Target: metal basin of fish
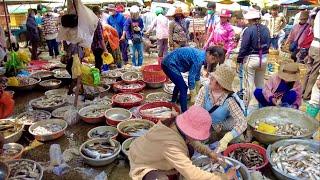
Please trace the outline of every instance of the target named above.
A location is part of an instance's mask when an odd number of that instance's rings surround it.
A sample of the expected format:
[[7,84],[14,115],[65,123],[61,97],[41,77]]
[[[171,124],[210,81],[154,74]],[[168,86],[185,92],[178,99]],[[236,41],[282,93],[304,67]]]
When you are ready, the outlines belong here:
[[57,95],[53,96],[48,96],[50,97],[44,96],[31,100],[29,103],[29,105],[31,105],[33,109],[46,110],[51,112],[52,111],[56,109],[65,105],[66,104],[66,100],[65,96]]
[[8,144],[4,144],[2,149],[2,153],[0,157],[0,160],[7,160],[5,161],[9,160],[20,159],[24,150],[24,148],[21,144],[15,143],[6,143]]
[[20,77],[16,78],[19,80],[19,86],[9,86],[7,87],[13,90],[21,91],[26,90],[31,90],[35,88],[37,84],[40,84],[38,83],[42,80],[39,78],[32,77],[34,78],[28,77]]
[[154,102],[152,103],[148,103],[141,106],[138,111],[139,111],[139,115],[144,119],[147,119],[156,123],[160,120],[160,121],[163,120],[170,118],[176,118],[172,116],[175,114],[177,115],[181,112],[179,107],[175,104],[170,102]]
[[118,137],[118,132],[117,128],[110,126],[98,126],[100,127],[96,127],[92,129],[87,133],[88,137],[88,138],[92,139],[90,138],[109,138],[116,139],[117,135]]
[[130,148],[131,143],[136,139],[136,137],[132,137],[127,139],[122,143],[121,150],[126,156],[127,158],[128,156],[128,152]]
[[126,108],[131,108],[135,106],[139,106],[143,100],[143,96],[141,94],[137,93],[120,93],[112,96],[112,101],[114,106],[116,106]]
[[20,114],[15,119],[17,123],[27,125],[25,126],[29,126],[35,123],[35,122],[51,118],[51,113],[47,111],[41,110],[34,110],[30,111],[27,111]]
[[0,161],[0,179],[3,180],[7,180],[9,176],[9,173],[10,171],[8,166],[7,163],[6,163],[2,161]]
[[[267,157],[272,167],[272,170],[278,179],[285,180],[293,180],[308,179],[312,179],[312,178],[305,178],[299,177],[296,173],[302,172],[301,173],[309,171],[312,172],[313,180],[314,179],[319,179],[320,157],[319,152],[320,154],[320,143],[316,141],[308,139],[287,139],[278,141],[273,144],[268,146],[267,151]],[[282,159],[287,162],[286,166],[294,165],[298,167],[299,171],[293,169],[288,171],[283,168],[284,162],[280,161]],[[273,153],[281,151],[280,146],[284,151],[284,152],[279,159],[275,157]],[[304,154],[305,150],[312,151],[316,153],[312,155]],[[287,150],[283,148],[288,147],[288,146],[292,146],[293,147]],[[291,154],[294,150],[296,154]],[[291,176],[289,173],[295,174]],[[309,158],[311,160],[305,160]],[[280,168],[277,167],[280,166]],[[282,168],[282,170],[279,169]]]
[[40,70],[42,71],[38,71],[31,74],[31,77],[36,78],[41,78],[41,80],[45,80],[50,78],[53,77],[54,73],[54,72],[49,71],[45,70]]
[[97,138],[99,139],[94,139],[86,141],[86,142],[81,145],[79,150],[81,157],[83,157],[86,164],[93,166],[104,166],[111,163],[116,159],[119,154],[121,150],[121,145],[118,141],[108,138]]
[[23,124],[16,123],[14,120],[10,119],[1,119],[0,122],[0,133],[2,133],[5,139],[4,143],[12,143],[16,142],[21,138],[25,125]]
[[61,80],[53,79],[48,79],[50,80],[46,80],[39,83],[39,84],[41,87],[42,88],[46,90],[56,89],[60,87],[59,86],[63,83],[62,82]]
[[40,121],[34,124],[29,127],[29,133],[33,135],[38,141],[48,141],[52,140],[57,139],[64,135],[65,130],[66,130],[68,125],[67,122],[61,119],[50,119],[46,120]]
[[54,90],[49,90],[45,92],[45,96],[49,97],[50,96],[60,95],[61,96],[67,96],[68,89],[52,89]]
[[169,94],[164,92],[157,92],[155,93],[151,93],[146,96],[146,102],[149,103],[155,102],[162,101],[166,102],[171,101],[172,97],[173,96]]
[[129,83],[137,82],[139,79],[139,74],[136,72],[126,72],[122,74],[121,77],[124,82]]
[[129,120],[132,116],[131,112],[129,110],[121,108],[112,108],[110,109],[109,109],[105,112],[106,122],[108,125],[115,126],[119,123],[126,120]]
[[[241,177],[237,179],[241,180],[239,179],[246,180],[251,180],[251,177],[249,172],[246,166],[245,166],[240,162],[229,157],[224,157],[226,163],[235,167],[240,166],[238,170],[241,176]],[[208,166],[211,162],[212,164],[212,160],[206,156],[200,155],[202,156],[197,157],[193,159],[192,160],[193,164],[201,169],[208,168],[205,166]],[[212,169],[207,169],[205,170],[209,171]],[[220,172],[219,170],[218,172]]]
[[7,161],[10,171],[9,179],[19,179],[19,177],[23,179],[28,179],[28,178],[36,180],[41,180],[43,176],[43,168],[39,163],[32,160],[26,159],[20,159],[18,160],[13,160]]
[[142,119],[140,120],[131,120],[120,122],[117,126],[117,128],[122,137],[126,139],[128,138],[135,137],[139,137],[145,134],[154,124],[152,121],[146,120],[142,120]]
[[[300,139],[301,138],[310,138],[319,126],[319,122],[316,120],[310,117],[305,113],[301,111],[290,108],[271,107],[267,107],[255,111],[250,114],[247,118],[248,125],[252,128],[254,128],[253,135],[260,143],[269,144],[273,143],[279,140],[285,139],[296,138]],[[303,134],[299,136],[285,135],[279,135],[271,134],[259,131],[255,129],[256,122],[262,120],[268,123],[275,124],[286,124],[291,123],[295,125],[308,130],[308,133]]]
[[58,108],[53,111],[51,112],[53,113],[51,113],[54,118],[58,118],[63,119],[66,112],[71,108],[74,106],[69,105],[71,106],[66,106]]
[[104,113],[110,106],[96,105],[89,105],[79,110],[79,114],[82,120],[88,123],[96,123],[103,122],[105,120]]

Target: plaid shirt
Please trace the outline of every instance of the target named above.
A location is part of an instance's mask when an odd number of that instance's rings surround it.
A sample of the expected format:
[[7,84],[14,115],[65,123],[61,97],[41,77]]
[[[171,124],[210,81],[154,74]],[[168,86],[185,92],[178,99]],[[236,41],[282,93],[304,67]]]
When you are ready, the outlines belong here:
[[94,33],[93,40],[91,47],[92,51],[96,50],[97,49],[103,49],[101,42],[102,40],[103,42],[103,30],[102,25],[100,21],[98,21],[98,24],[96,29]]
[[[234,98],[229,98],[226,100],[228,93],[225,93],[218,101],[217,103],[212,103],[220,106],[221,105],[226,101],[227,104],[228,102],[228,107],[231,116],[235,122],[233,123],[234,125],[234,127],[225,127],[228,129],[233,129],[237,131],[238,135],[242,134],[246,129],[247,127],[247,123],[245,119],[245,117],[241,109]],[[205,94],[206,94],[205,89],[206,91],[205,87],[202,87],[199,92],[197,97],[195,101],[195,105],[201,106],[203,107],[204,106]],[[210,92],[211,100],[212,98],[213,100],[211,90]]]

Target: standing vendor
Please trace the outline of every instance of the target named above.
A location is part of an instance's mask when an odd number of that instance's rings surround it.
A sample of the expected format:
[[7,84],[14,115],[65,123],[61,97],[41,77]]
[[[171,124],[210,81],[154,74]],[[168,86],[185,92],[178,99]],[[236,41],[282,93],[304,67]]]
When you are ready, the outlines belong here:
[[[187,109],[187,96],[188,88],[190,89],[191,99],[191,103],[193,103],[198,90],[200,89],[200,73],[202,65],[206,62],[210,67],[210,64],[219,62],[221,60],[220,56],[224,56],[224,54],[220,54],[215,47],[210,47],[206,50],[202,50],[194,48],[188,47],[182,47],[184,48],[179,48],[173,51],[166,56],[162,62],[162,68],[165,73],[169,78],[175,85],[172,98],[172,102],[176,102],[178,97],[178,93],[180,93],[179,99],[182,112],[185,112]],[[188,87],[186,84],[181,73],[185,72],[189,72],[188,81]]]
[[247,123],[242,108],[244,109],[240,102],[242,102],[236,93],[233,93],[232,87],[232,83],[235,76],[235,72],[228,66],[223,64],[216,69],[217,70],[210,75],[210,81],[209,85],[203,86],[200,90],[197,97],[195,104],[201,106],[209,112],[211,116],[212,124],[214,131],[214,140],[220,140],[218,146],[217,152],[221,152],[225,150],[229,142],[239,136],[245,131],[247,127]]
[[296,63],[290,63],[282,66],[279,73],[270,78],[265,85],[264,89],[257,88],[254,93],[255,96],[261,107],[272,106],[281,106],[290,107],[298,109],[301,104],[302,96],[302,86],[299,80],[299,65]]
[[144,135],[134,140],[130,146],[129,154],[128,156],[130,163],[130,177],[134,180],[153,180],[157,179],[162,180],[167,180],[169,172],[175,170],[179,172],[186,180],[207,180],[234,179],[236,171],[232,168],[226,174],[218,173],[211,173],[204,171],[193,165],[190,159],[195,149],[197,151],[199,150],[189,143],[196,140],[201,141],[205,140],[210,136],[211,120],[210,116],[206,110],[198,106],[192,106],[184,113],[178,116],[174,119],[169,119],[162,121],[160,121],[155,125]]

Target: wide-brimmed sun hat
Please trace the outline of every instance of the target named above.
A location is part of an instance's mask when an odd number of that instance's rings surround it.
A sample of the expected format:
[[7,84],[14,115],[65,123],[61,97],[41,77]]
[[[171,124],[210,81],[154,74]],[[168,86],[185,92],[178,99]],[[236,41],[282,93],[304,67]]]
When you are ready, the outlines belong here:
[[222,9],[219,16],[221,17],[230,18],[231,18],[232,14],[232,12],[231,11],[226,9]]
[[208,139],[210,135],[210,131],[211,125],[212,124],[211,117],[208,112],[208,111],[203,108],[199,106],[192,106],[186,111],[178,116],[177,116],[176,120],[176,124],[180,131],[184,133],[187,136],[195,140],[199,140],[202,141]]
[[278,76],[282,79],[288,82],[291,82],[299,80],[300,71],[299,66],[299,64],[297,63],[290,63],[282,65],[279,72],[278,71]]
[[124,6],[120,4],[119,4],[117,5],[116,6],[115,11],[118,12],[124,12]]
[[259,10],[252,8],[250,8],[244,15],[243,13],[244,19],[250,20],[251,19],[260,19],[261,17],[261,12]]
[[233,91],[232,84],[234,80],[236,74],[232,68],[227,65],[223,64],[219,66],[218,66],[215,72],[211,73],[210,76],[214,77],[217,82],[218,82],[220,86],[229,91]]
[[181,7],[177,7],[175,10],[175,11],[173,15],[173,16],[178,15],[184,15],[183,12],[182,8]]

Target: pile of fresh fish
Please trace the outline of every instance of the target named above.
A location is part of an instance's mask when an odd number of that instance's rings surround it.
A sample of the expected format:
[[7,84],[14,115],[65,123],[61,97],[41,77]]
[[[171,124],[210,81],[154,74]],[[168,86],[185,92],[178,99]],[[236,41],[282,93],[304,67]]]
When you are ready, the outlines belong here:
[[146,102],[155,102],[162,101],[167,102],[171,100],[171,98],[169,94],[165,93],[153,93],[149,95],[146,98]]
[[71,106],[64,106],[66,107],[62,107],[57,109],[52,112],[52,116],[56,117],[57,118],[63,118],[66,112],[71,108],[73,107]]
[[97,86],[99,87],[88,86],[84,85],[83,87],[84,89],[84,93],[86,94],[93,95],[101,93],[99,92],[104,92],[105,90],[105,88],[101,87]]
[[143,123],[133,123],[135,124],[131,124],[125,127],[123,127],[121,131],[131,136],[138,137],[144,135],[152,126],[151,124]]
[[90,158],[97,159],[102,159],[107,158],[113,155],[118,149],[119,148],[112,139],[107,140],[109,141],[101,142],[89,143],[85,144],[84,148],[81,149],[81,152],[86,156]]
[[197,166],[201,169],[208,172],[212,173],[216,172],[225,173],[225,171],[222,165],[217,163],[215,163],[211,161],[208,163],[209,162],[204,162]]
[[309,147],[301,144],[292,144],[290,145],[284,146],[280,146],[277,150],[272,152],[271,155],[271,160],[275,165],[274,167],[286,174],[296,177],[299,179],[315,179],[319,180],[320,178],[320,154],[319,152],[315,152],[309,149]]
[[92,132],[91,135],[92,138],[110,138],[116,135],[116,132],[110,131],[100,131],[96,130]]
[[53,76],[54,73],[50,71],[39,71],[34,73],[30,76],[35,77],[37,77],[42,79],[43,78],[47,78]]
[[9,179],[12,180],[36,180],[40,179],[41,174],[41,170],[39,169],[38,168],[36,163],[28,161],[23,161],[19,160],[21,161],[16,161],[12,163],[9,163],[10,172]]
[[114,78],[102,78],[101,80],[101,84],[105,85],[109,85],[115,83],[116,81],[116,79]]
[[42,108],[47,108],[63,105],[65,102],[65,96],[55,95],[57,96],[48,96],[50,97],[45,96],[41,98],[35,99],[37,100],[32,101],[31,105],[35,107]]
[[17,79],[19,80],[19,86],[25,86],[34,84],[38,82],[39,81],[33,78],[24,77],[22,78]]
[[86,110],[86,111],[81,114],[81,116],[85,117],[89,117],[94,118],[99,117],[103,115],[107,108],[108,107],[104,107],[100,106],[96,108],[90,108]]
[[0,133],[5,137],[9,136],[20,130],[22,127],[22,125],[11,121],[5,120],[1,120],[0,123]]
[[305,128],[303,128],[299,126],[292,123],[280,124],[272,123],[265,121],[257,121],[255,122],[256,126],[254,127],[258,128],[259,124],[262,122],[264,122],[270,125],[275,127],[276,129],[276,135],[285,135],[300,136],[305,134],[309,132],[309,130]]
[[40,85],[43,86],[47,87],[56,86],[60,84],[61,82],[61,81],[53,79],[51,80],[49,80],[41,82]]
[[93,104],[98,104],[104,106],[109,106],[113,103],[112,102],[107,96],[102,97],[104,98],[99,98],[95,99]]
[[117,102],[124,103],[133,103],[141,101],[141,98],[138,97],[134,95],[130,94],[119,94],[121,95],[117,95],[115,98],[116,103]]
[[251,148],[237,148],[237,149],[229,154],[229,158],[230,157],[239,161],[243,163],[246,167],[251,168],[258,167],[264,164],[264,159],[262,155],[256,150]]
[[122,78],[123,80],[128,81],[137,81],[139,79],[139,75],[138,74],[134,74],[132,73],[128,75],[124,75]]
[[66,71],[68,70],[62,69],[58,69],[53,71],[55,73],[54,76],[54,77],[59,78],[71,78],[70,74]]
[[49,119],[51,117],[50,113],[45,111],[34,110],[32,111],[27,111],[23,113],[17,117],[16,121],[21,124],[25,124],[29,125],[34,123],[35,122],[42,120]]
[[58,124],[52,123],[53,124],[48,124],[36,127],[32,132],[36,135],[49,135],[62,130],[63,128],[62,126]]
[[143,110],[140,111],[143,115],[150,116],[158,118],[171,118],[173,110],[167,107],[161,106],[163,107],[159,107]]
[[112,78],[116,78],[121,77],[122,73],[121,71],[117,70],[109,70],[111,71],[107,71],[107,72],[102,74],[103,76]]
[[115,87],[119,89],[138,89],[143,87],[143,85],[138,83],[134,83],[130,84],[120,83],[122,84],[115,84]]

